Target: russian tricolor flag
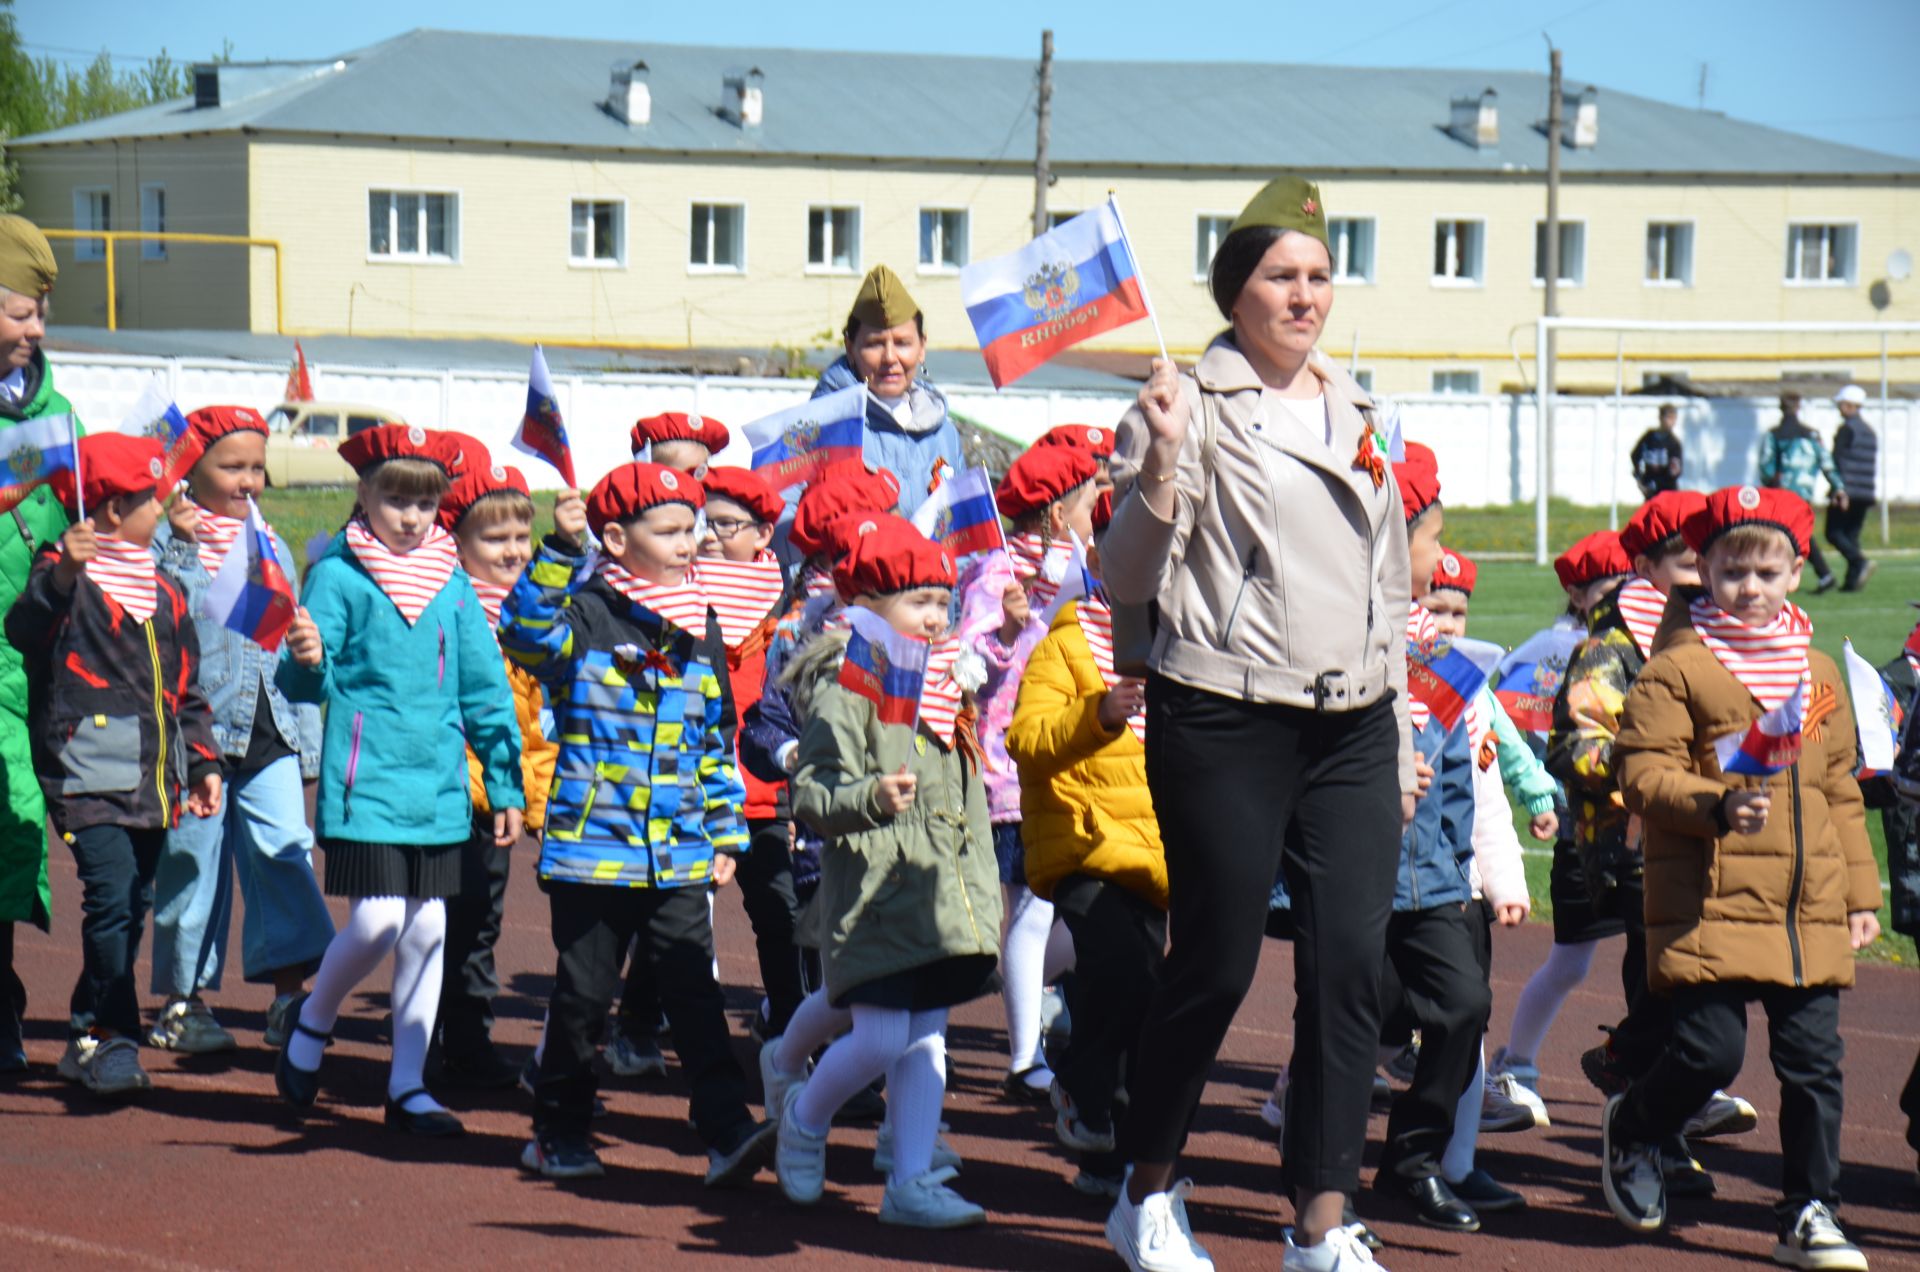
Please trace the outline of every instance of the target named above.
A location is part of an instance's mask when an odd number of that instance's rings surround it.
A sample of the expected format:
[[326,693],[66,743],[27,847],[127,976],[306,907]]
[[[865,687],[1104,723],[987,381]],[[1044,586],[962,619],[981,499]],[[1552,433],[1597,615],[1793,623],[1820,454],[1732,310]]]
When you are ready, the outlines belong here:
[[1457,638],[1437,642],[1431,651],[1420,649],[1411,640],[1408,645],[1408,679],[1410,697],[1424,705],[1444,730],[1451,730],[1464,715],[1468,705],[1481,690],[1502,654],[1500,648],[1487,642]]
[[1848,639],[1843,641],[1843,653],[1855,714],[1859,743],[1859,769],[1855,776],[1864,779],[1881,775],[1892,770],[1897,753],[1902,714],[1890,688],[1874,666],[1859,655]]
[[541,346],[536,344],[531,361],[526,405],[522,420],[512,440],[512,445],[522,452],[544,460],[555,469],[570,488],[578,487],[570,446]]
[[247,520],[203,598],[202,612],[209,621],[240,633],[269,651],[277,650],[295,615],[296,603],[292,587],[256,505],[250,499]]
[[873,703],[880,722],[916,728],[931,644],[900,633],[876,613],[856,605],[843,611],[851,627],[845,656],[836,683]]
[[1715,741],[1715,749],[1723,773],[1729,775],[1771,776],[1793,765],[1799,758],[1802,748],[1802,733],[1807,683],[1803,680],[1788,700],[1764,714],[1743,734],[1730,734]]
[[14,508],[36,487],[58,473],[77,469],[77,431],[71,414],[41,416],[0,431],[0,513]]
[[1573,652],[1585,634],[1571,627],[1551,627],[1535,634],[1505,657],[1499,665],[1494,693],[1516,726],[1524,731],[1545,735],[1551,730],[1553,705]]
[[744,431],[752,452],[751,467],[778,490],[810,482],[827,466],[841,459],[861,457],[864,448],[867,395],[865,384],[856,384],[746,425]]
[[936,542],[945,544],[957,559],[1006,547],[990,476],[984,468],[973,468],[938,486],[912,517],[912,523],[923,535]]
[[164,467],[159,483],[166,487],[177,485],[204,453],[205,447],[158,379],[150,381],[133,408],[121,422],[119,432],[134,436],[150,437],[160,442],[165,450]]
[[1084,542],[1071,529],[1072,549],[1057,591],[1047,605],[1042,617],[1042,625],[1050,629],[1055,619],[1066,604],[1095,595],[1097,585],[1088,567]]
[[1006,386],[1070,347],[1099,334],[1150,315],[1121,219],[1111,200],[1057,226],[1015,252],[964,266],[961,272],[962,301],[974,326],[989,373],[996,387]]

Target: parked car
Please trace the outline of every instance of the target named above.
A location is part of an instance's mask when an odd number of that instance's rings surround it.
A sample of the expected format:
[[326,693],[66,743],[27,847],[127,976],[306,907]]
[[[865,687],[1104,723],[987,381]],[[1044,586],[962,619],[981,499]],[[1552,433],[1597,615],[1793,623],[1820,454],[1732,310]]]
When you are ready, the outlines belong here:
[[406,423],[399,415],[381,408],[343,402],[283,402],[267,415],[269,431],[266,455],[267,484],[277,487],[353,484],[354,471],[334,453],[338,445],[347,438],[384,423]]

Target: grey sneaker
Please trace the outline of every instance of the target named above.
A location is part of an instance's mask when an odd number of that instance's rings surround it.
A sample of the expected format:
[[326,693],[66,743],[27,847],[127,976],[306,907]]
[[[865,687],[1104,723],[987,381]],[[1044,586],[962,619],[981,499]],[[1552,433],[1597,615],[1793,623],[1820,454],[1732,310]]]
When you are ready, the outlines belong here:
[[266,1011],[266,1022],[262,1041],[267,1047],[275,1050],[284,1048],[293,1028],[293,1020],[289,1012],[302,1000],[302,995],[298,992],[276,996]]
[[1618,1220],[1631,1231],[1654,1234],[1664,1227],[1667,1217],[1666,1190],[1656,1146],[1616,1140],[1614,1123],[1625,1096],[1613,1095],[1608,1098],[1602,1117],[1602,1186],[1607,1203]]
[[1772,1255],[1774,1262],[1793,1268],[1827,1270],[1842,1272],[1867,1272],[1868,1262],[1863,1253],[1848,1240],[1837,1219],[1824,1203],[1814,1200],[1803,1207],[1791,1227],[1784,1229]]
[[82,1068],[82,1082],[94,1093],[106,1096],[122,1096],[131,1095],[151,1089],[151,1080],[140,1064],[137,1043],[131,1038],[116,1037],[99,1043],[91,1057]]
[[986,1213],[983,1208],[966,1200],[946,1184],[958,1174],[952,1167],[937,1167],[910,1180],[888,1183],[884,1191],[879,1217],[882,1224],[940,1230],[975,1226],[985,1222]]
[[148,1035],[148,1043],[158,1048],[186,1054],[207,1054],[235,1050],[237,1043],[233,1035],[220,1026],[205,1003],[195,998],[177,998],[169,1001]]
[[1748,1101],[1724,1091],[1716,1091],[1698,1111],[1687,1120],[1682,1132],[1689,1140],[1742,1134],[1752,1131],[1758,1124],[1758,1113]]
[[617,1030],[605,1050],[605,1057],[611,1072],[622,1077],[660,1077],[666,1074],[667,1066],[657,1041],[636,1042]]
[[76,1083],[85,1083],[86,1071],[98,1046],[98,1040],[89,1034],[70,1039],[66,1049],[58,1063],[56,1072],[62,1079]]

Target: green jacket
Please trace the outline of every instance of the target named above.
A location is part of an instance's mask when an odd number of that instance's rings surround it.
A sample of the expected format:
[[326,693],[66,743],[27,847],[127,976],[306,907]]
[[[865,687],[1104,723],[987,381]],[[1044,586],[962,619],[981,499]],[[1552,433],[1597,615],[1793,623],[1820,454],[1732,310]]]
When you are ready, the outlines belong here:
[[[7,769],[4,808],[0,813],[0,922],[33,922],[45,929],[50,921],[51,898],[46,871],[44,802],[32,769],[27,739],[28,685],[22,657],[2,636],[0,641],[0,727],[8,735],[0,756]],[[70,524],[66,511],[43,485],[8,513],[0,514],[0,615],[11,609],[24,590],[36,551],[61,536]],[[71,404],[53,388],[53,378],[43,352],[36,352],[26,371],[28,394],[20,407],[0,399],[0,429],[37,417],[71,412]]]
[[[879,722],[872,703],[833,683],[845,647],[844,632],[821,636],[798,656],[786,675],[797,712],[807,719],[800,736],[792,793],[795,815],[823,836],[822,877],[811,922],[821,932],[827,992],[835,1002],[860,984],[956,956],[998,956],[1003,905],[983,777],[971,760],[931,739],[925,731]],[[880,814],[875,803],[877,778],[905,767],[918,779],[914,804],[897,817]]]

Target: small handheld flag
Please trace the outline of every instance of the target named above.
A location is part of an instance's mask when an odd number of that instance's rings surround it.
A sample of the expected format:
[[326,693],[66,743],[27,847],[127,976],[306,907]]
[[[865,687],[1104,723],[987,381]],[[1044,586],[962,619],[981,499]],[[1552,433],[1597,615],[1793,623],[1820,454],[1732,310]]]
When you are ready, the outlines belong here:
[[1459,638],[1438,641],[1430,651],[1408,642],[1408,680],[1410,697],[1427,709],[1443,729],[1451,730],[1465,714],[1468,705],[1479,692],[1503,654],[1499,647],[1488,642]]
[[1745,732],[1726,735],[1715,742],[1716,755],[1723,773],[1730,775],[1770,776],[1789,767],[1799,759],[1802,748],[1802,726],[1806,702],[1807,685],[1804,679],[1785,702],[1762,715]]
[[914,728],[918,725],[922,692],[930,650],[929,644],[898,632],[880,616],[860,606],[850,606],[844,611],[850,630],[846,653],[836,683],[875,704],[879,721]]
[[984,468],[973,468],[940,484],[913,515],[912,524],[925,536],[948,547],[956,559],[1005,547],[998,510],[995,502],[991,477]]
[[1537,633],[1504,657],[1496,672],[1495,695],[1517,727],[1525,731],[1544,735],[1551,730],[1553,704],[1573,653],[1584,634],[1573,628],[1552,627]]
[[287,379],[283,389],[282,400],[289,402],[309,402],[315,400],[310,374],[300,343],[296,341],[295,357],[290,367]]
[[119,430],[123,434],[153,438],[161,443],[165,451],[161,484],[175,486],[204,453],[205,446],[157,378],[150,381],[130,412],[122,420]]
[[1068,603],[1094,595],[1097,586],[1088,567],[1084,543],[1075,532],[1070,531],[1072,547],[1056,592],[1048,603],[1042,616],[1043,625],[1049,629],[1063,607]]
[[526,405],[522,419],[511,444],[522,452],[544,460],[558,472],[568,487],[578,487],[570,445],[556,399],[542,348],[536,344],[530,367]]
[[1873,777],[1891,770],[1897,753],[1900,713],[1891,690],[1871,663],[1856,652],[1849,639],[1843,642],[1843,652],[1859,738],[1859,777]]
[[249,499],[249,511],[240,536],[229,549],[220,570],[204,595],[201,612],[209,621],[244,635],[269,651],[277,650],[296,613],[295,595],[257,506]]
[[813,481],[825,467],[841,459],[860,457],[864,449],[867,396],[865,384],[856,384],[746,425],[744,431],[752,453],[751,467],[779,490]]
[[[57,472],[78,472],[77,436],[73,418],[70,414],[39,416],[0,431],[0,513],[12,509]],[[77,492],[80,484],[76,477],[74,484]]]

